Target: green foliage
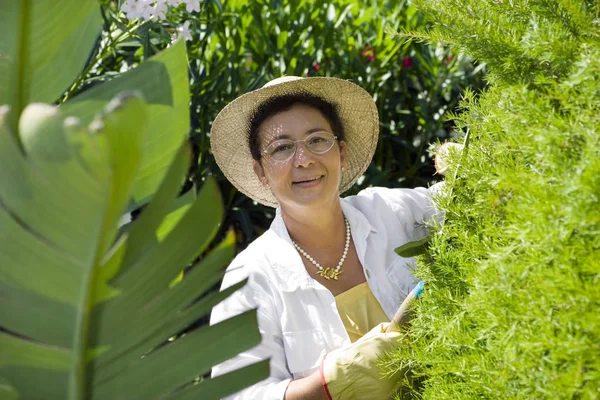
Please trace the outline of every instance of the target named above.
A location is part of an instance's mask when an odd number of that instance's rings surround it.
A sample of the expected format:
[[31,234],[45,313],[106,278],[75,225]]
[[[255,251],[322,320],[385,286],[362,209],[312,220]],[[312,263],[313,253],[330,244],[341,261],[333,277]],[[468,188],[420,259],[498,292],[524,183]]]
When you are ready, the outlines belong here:
[[[213,179],[206,180],[197,196],[195,188],[176,200],[190,164],[190,149],[184,139],[189,129],[189,89],[186,75],[187,63],[183,42],[175,42],[170,48],[123,75],[73,97],[73,90],[64,95],[60,107],[40,103],[24,104],[32,100],[54,101],[75,77],[89,51],[83,46],[99,33],[99,8],[90,1],[58,6],[50,2],[2,2],[0,20],[10,28],[0,39],[0,69],[7,73],[0,81],[0,294],[0,397],[12,399],[150,399],[220,398],[268,377],[268,362],[259,362],[213,380],[199,380],[210,368],[259,343],[260,339],[254,309],[214,326],[199,329],[168,341],[208,314],[213,306],[244,285],[244,281],[221,293],[212,292],[235,251],[235,238],[231,233],[211,251],[207,251],[219,229],[224,211],[218,188]],[[121,221],[126,209],[146,204],[152,198],[136,221],[123,227]],[[181,279],[177,277],[203,254],[201,260]]]
[[[411,397],[427,399],[592,399],[600,397],[600,239],[600,78],[600,32],[597,21],[600,10],[596,2],[568,1],[457,2],[440,0],[418,2],[418,6],[438,19],[430,37],[446,40],[487,64],[493,85],[479,96],[467,94],[462,114],[453,116],[459,127],[470,129],[470,142],[465,158],[455,161],[457,177],[447,179],[453,195],[438,199],[446,212],[446,222],[441,233],[434,236],[428,253],[419,260],[417,275],[428,283],[418,303],[408,345],[398,350],[388,366],[392,371],[407,366],[413,371],[414,387]],[[479,21],[483,17],[496,23],[488,25]]]
[[423,254],[427,248],[431,240],[431,236],[426,236],[425,238],[418,240],[409,242],[395,249],[395,251],[399,256],[407,258],[414,257],[418,255]]
[[147,101],[149,109],[143,134],[141,163],[132,190],[132,196],[126,210],[133,210],[148,202],[163,178],[169,165],[178,151],[189,130],[189,106],[190,96],[187,75],[187,62],[185,44],[180,41],[138,66],[100,85],[95,86],[61,104],[60,110],[64,115],[75,116],[85,123],[90,122],[96,112],[121,91],[134,90],[139,91]]
[[222,176],[210,153],[208,135],[212,121],[225,105],[238,96],[284,74],[306,76],[333,76],[352,80],[374,95],[379,108],[382,139],[372,165],[351,194],[370,185],[413,187],[426,184],[436,178],[427,150],[430,143],[452,136],[452,124],[444,122],[443,115],[455,108],[464,86],[482,87],[480,67],[476,68],[461,53],[455,54],[442,47],[408,42],[400,43],[390,32],[415,29],[426,26],[426,20],[403,0],[336,0],[326,3],[310,0],[257,1],[203,1],[200,13],[188,14],[182,5],[171,12],[166,22],[126,22],[115,4],[104,7],[105,28],[96,59],[90,63],[88,76],[71,90],[77,92],[107,75],[129,68],[169,44],[177,26],[189,21],[194,40],[188,43],[192,97],[191,134],[198,167],[192,172],[193,180],[199,182],[209,173],[216,175],[224,195],[228,212],[226,221],[235,223],[243,233],[246,243],[267,227],[273,214],[272,210],[255,204],[235,190]]
[[[17,0],[0,2],[0,26],[2,26],[2,40],[0,40],[0,104],[8,104],[12,109],[10,125],[15,130],[19,115],[28,104],[34,102],[53,102],[61,95],[84,65],[90,49],[95,40],[100,27],[96,0],[69,0],[58,3],[53,0],[45,0],[35,1]],[[47,16],[54,14],[63,15],[60,25]]]
[[[0,375],[9,389],[28,399],[113,398],[117,396],[142,399],[159,394],[165,395],[221,362],[258,343],[261,338],[255,327],[255,310],[209,328],[204,328],[157,350],[150,351],[210,311],[212,307],[242,285],[195,302],[197,297],[220,280],[222,268],[234,255],[234,242],[231,236],[212,252],[176,286],[169,283],[208,246],[217,230],[223,211],[216,185],[209,180],[197,198],[191,197],[185,214],[159,242],[153,233],[171,210],[189,161],[187,147],[181,147],[156,196],[139,219],[118,236],[118,221],[127,202],[141,156],[143,131],[148,108],[140,97],[118,97],[87,128],[71,119],[64,120],[55,107],[37,104],[31,105],[22,113],[19,128],[25,154],[20,151],[3,115],[0,134],[0,158],[2,206],[0,210],[0,286],[5,303],[0,312],[0,320],[6,332],[0,334]],[[185,398],[186,393],[204,394],[212,388],[199,384],[165,398]],[[269,365],[262,363],[251,368],[264,377]],[[187,240],[191,229],[198,240]]]
[[551,0],[528,2],[521,2],[494,0],[482,2],[469,0],[463,1],[458,5],[440,7],[440,3],[436,1],[431,2],[416,0],[418,8],[436,21],[435,28],[425,36],[430,40],[453,44],[456,48],[468,49],[468,53],[478,61],[483,61],[495,67],[493,77],[505,83],[524,83],[530,85],[543,84],[545,80],[560,79],[570,73],[572,61],[579,55],[579,49],[581,41],[598,40],[597,23],[589,23],[598,17],[595,13],[592,0]]

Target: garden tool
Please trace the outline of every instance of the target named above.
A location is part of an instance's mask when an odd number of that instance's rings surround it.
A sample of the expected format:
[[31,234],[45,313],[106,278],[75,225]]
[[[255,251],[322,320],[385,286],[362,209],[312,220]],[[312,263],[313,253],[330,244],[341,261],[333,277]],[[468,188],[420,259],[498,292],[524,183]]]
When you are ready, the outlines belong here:
[[424,282],[420,281],[404,300],[393,317],[391,322],[388,326],[386,332],[390,332],[394,330],[398,330],[405,324],[410,320],[411,314],[411,305],[413,301],[417,299],[423,290],[424,286]]

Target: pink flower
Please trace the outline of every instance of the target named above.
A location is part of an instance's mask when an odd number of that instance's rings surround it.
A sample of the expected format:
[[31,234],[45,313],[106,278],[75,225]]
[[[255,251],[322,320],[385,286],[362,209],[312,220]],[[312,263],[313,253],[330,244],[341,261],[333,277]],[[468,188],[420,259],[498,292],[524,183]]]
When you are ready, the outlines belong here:
[[320,65],[321,64],[315,63],[313,67],[315,71],[319,71],[320,69]]
[[413,66],[413,62],[411,57],[407,56],[403,58],[403,67],[409,69],[407,68],[411,68]]
[[366,59],[369,63],[374,61],[375,54],[375,50],[371,48],[371,46],[370,45],[366,45],[364,49],[361,53],[361,56]]

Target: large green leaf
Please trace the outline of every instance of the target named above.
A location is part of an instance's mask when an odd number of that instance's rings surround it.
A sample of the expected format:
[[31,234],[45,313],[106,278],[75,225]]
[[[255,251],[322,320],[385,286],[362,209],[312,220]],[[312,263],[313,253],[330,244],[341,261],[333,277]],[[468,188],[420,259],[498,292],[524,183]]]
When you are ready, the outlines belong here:
[[26,105],[32,102],[54,102],[76,78],[83,67],[94,42],[100,31],[100,9],[96,0],[9,0],[0,2],[0,24],[2,31],[0,38],[0,105],[7,104],[13,109],[10,125],[14,130],[19,115]]
[[18,394],[14,389],[14,388],[7,383],[6,379],[2,378],[0,378],[0,398],[4,400],[18,400]]
[[[67,386],[57,384],[53,398],[79,398],[83,392],[83,373],[90,304],[93,299],[92,285],[95,267],[116,232],[118,219],[127,200],[137,161],[146,109],[143,100],[133,95],[117,99],[109,105],[106,115],[94,122],[94,133],[68,131],[77,126],[71,122],[67,130],[54,107],[35,104],[24,110],[19,124],[21,141],[26,154],[22,154],[13,136],[4,123],[0,132],[1,164],[0,191],[3,223],[0,228],[2,265],[0,269],[0,285],[10,288],[9,304],[38,302],[44,304],[50,314],[44,321],[31,321],[32,316],[22,309],[20,318],[15,310],[2,310],[11,314],[10,323],[3,321],[3,328],[52,345],[54,349],[69,353],[70,361],[62,379],[68,382]],[[69,322],[53,331],[61,341],[51,342],[42,324],[52,324],[53,307],[51,303],[57,303],[56,312],[69,311],[69,319],[61,318],[60,323]],[[44,374],[42,366],[35,366],[40,380],[61,379],[54,374]],[[24,372],[12,375],[14,387],[21,392],[24,382],[19,379]],[[83,134],[88,145],[78,142]],[[61,152],[52,151],[64,145]],[[89,172],[94,164],[94,176]]]
[[396,248],[395,251],[399,256],[406,258],[411,258],[423,254],[426,250],[431,240],[431,235],[427,235],[427,236],[418,240],[414,241],[408,242]]
[[109,100],[124,90],[136,90],[143,94],[148,104],[148,112],[144,131],[141,163],[134,183],[132,201],[127,209],[136,208],[148,201],[159,185],[180,146],[182,139],[188,135],[190,114],[189,109],[190,98],[187,74],[188,68],[185,41],[178,41],[169,48],[146,61],[139,66],[103,84],[93,87],[63,104],[60,109],[64,115],[76,116],[86,123],[92,120],[93,116],[106,105]]
[[265,360],[247,366],[242,368],[214,378],[209,380],[204,380],[195,385],[185,388],[170,395],[166,400],[185,400],[208,399],[219,399],[226,396],[232,392],[236,392],[244,388],[241,384],[243,380],[250,379],[258,381],[263,377],[268,374],[269,368],[269,360]]
[[[0,291],[3,305],[0,309],[0,321],[5,332],[0,334],[0,393],[10,398],[37,399],[143,399],[164,397],[206,372],[213,366],[259,343],[260,337],[256,324],[256,311],[252,310],[214,326],[206,326],[166,345],[168,339],[208,313],[214,305],[242,286],[243,282],[221,293],[208,293],[221,277],[225,266],[234,254],[235,237],[230,234],[173,286],[173,279],[202,253],[213,240],[224,212],[218,188],[209,178],[198,194],[176,201],[178,190],[189,164],[189,150],[180,143],[173,162],[151,203],[128,228],[119,230],[119,218],[128,201],[141,157],[143,134],[150,108],[139,95],[125,94],[113,101],[87,126],[72,118],[64,119],[55,107],[38,104],[32,105],[23,111],[19,127],[21,147],[6,122],[6,114],[0,115]],[[264,363],[245,374],[234,374],[219,379],[223,386],[207,385],[204,390],[225,395],[265,378],[269,372]],[[205,386],[194,385],[194,392]]]

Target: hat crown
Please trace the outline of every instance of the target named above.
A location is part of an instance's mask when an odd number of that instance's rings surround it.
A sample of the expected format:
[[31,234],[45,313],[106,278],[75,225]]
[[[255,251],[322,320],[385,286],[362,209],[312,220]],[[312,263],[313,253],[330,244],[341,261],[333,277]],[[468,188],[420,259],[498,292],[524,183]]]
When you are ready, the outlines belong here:
[[270,81],[266,83],[263,87],[264,88],[287,82],[303,79],[302,77],[294,76],[284,76],[277,78]]

